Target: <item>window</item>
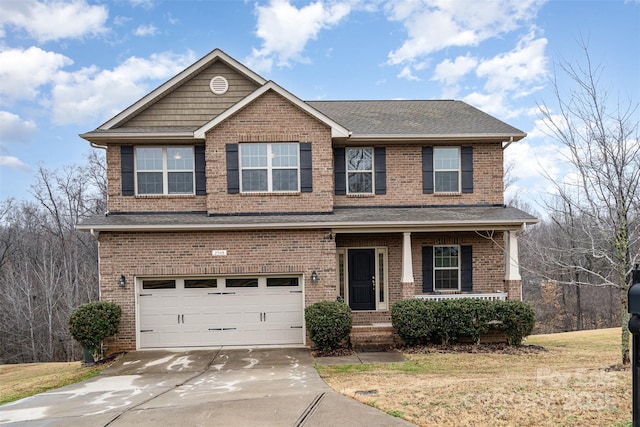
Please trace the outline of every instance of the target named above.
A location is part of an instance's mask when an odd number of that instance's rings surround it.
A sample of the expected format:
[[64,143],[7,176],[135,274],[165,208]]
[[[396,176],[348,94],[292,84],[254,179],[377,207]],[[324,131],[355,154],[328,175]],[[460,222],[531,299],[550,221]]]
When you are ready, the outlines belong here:
[[142,285],[142,289],[176,289],[176,280],[165,280],[159,279],[161,280],[143,280]]
[[454,246],[434,246],[434,288],[436,291],[443,290],[459,290],[460,276],[460,247],[456,245]]
[[248,143],[240,145],[241,192],[299,192],[299,143]]
[[184,289],[209,288],[217,288],[217,279],[184,279]]
[[459,147],[437,147],[433,149],[434,163],[433,167],[434,173],[434,180],[435,192],[457,193],[460,192],[459,178],[460,168],[460,151]]
[[267,278],[267,287],[295,287],[299,286],[299,283],[298,278]]
[[226,279],[226,284],[225,284],[227,288],[231,288],[254,287],[258,287],[258,279],[256,278],[248,278],[244,279]]
[[374,190],[373,179],[373,148],[346,148],[347,180],[348,184],[347,189],[347,194],[373,194]]
[[141,195],[160,194],[194,194],[194,147],[135,147],[136,184],[137,194]]

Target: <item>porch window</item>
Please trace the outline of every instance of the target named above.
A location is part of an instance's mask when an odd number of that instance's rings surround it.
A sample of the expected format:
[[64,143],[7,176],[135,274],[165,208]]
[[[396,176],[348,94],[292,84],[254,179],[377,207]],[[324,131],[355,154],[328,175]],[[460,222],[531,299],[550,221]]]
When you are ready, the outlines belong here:
[[373,194],[374,190],[373,177],[373,148],[346,148],[347,180],[348,184],[347,189],[347,194]]
[[137,194],[144,195],[189,194],[194,194],[194,147],[135,147],[136,186]]
[[434,185],[436,193],[456,193],[460,192],[460,147],[436,147],[433,149],[434,163]]
[[436,291],[443,291],[451,290],[455,291],[459,290],[460,276],[460,247],[456,245],[452,246],[434,246],[434,287]]
[[299,177],[299,144],[295,143],[246,143],[240,145],[241,192],[300,192]]

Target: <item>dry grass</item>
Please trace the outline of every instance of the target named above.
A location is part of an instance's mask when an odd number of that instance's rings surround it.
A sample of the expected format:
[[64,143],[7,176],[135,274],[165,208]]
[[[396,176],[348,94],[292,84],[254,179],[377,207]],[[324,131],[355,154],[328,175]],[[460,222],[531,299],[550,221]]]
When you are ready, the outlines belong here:
[[631,426],[631,370],[608,370],[620,360],[620,329],[608,329],[535,336],[529,338],[526,344],[533,344],[545,347],[548,351],[529,354],[454,354],[450,353],[406,354],[408,361],[402,364],[319,367],[320,374],[330,386],[341,393],[419,425],[428,426],[581,426],[589,425],[606,426]]
[[22,398],[84,380],[93,377],[107,366],[83,367],[80,362],[71,362],[69,363],[41,363],[0,365],[0,404],[11,402]]

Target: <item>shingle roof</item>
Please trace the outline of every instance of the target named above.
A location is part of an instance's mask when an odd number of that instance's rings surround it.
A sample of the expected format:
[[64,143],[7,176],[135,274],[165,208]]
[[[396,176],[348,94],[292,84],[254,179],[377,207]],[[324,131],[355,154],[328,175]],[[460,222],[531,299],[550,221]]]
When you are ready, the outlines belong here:
[[310,105],[350,130],[355,136],[360,135],[457,135],[465,134],[482,135],[513,135],[515,140],[525,136],[524,132],[505,123],[488,114],[461,101],[451,100],[383,100],[381,101],[306,101]]
[[206,230],[235,229],[280,229],[313,228],[354,229],[362,228],[395,229],[422,229],[426,230],[441,227],[467,229],[488,229],[510,227],[536,223],[536,218],[516,208],[496,206],[458,206],[456,207],[420,207],[336,208],[333,213],[321,214],[274,214],[252,215],[226,215],[208,216],[204,213],[142,214],[115,214],[94,216],[82,222],[77,228],[88,230],[173,230],[196,229]]

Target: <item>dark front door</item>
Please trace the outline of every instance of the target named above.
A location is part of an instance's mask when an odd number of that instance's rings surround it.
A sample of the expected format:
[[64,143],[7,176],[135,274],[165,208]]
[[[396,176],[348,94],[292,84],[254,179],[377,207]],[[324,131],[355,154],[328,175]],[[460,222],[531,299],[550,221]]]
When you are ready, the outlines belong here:
[[350,249],[348,252],[348,268],[349,290],[349,306],[354,310],[375,310],[375,249]]

